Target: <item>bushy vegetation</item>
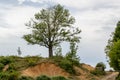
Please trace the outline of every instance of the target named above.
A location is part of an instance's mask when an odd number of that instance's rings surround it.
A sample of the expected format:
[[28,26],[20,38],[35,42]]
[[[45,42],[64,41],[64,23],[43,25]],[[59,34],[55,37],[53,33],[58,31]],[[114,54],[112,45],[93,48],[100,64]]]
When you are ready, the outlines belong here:
[[39,76],[35,79],[38,80],[68,80],[64,77],[60,76],[51,77],[51,78],[45,75],[41,75],[43,76]]
[[0,80],[17,80],[19,75],[20,74],[16,71],[8,71],[10,72],[6,71],[8,72],[0,72]]
[[77,55],[77,50],[78,48],[77,43],[71,42],[70,43],[70,51],[66,54],[65,58],[66,56],[66,59],[70,61],[70,63],[71,61],[73,65],[79,66],[80,57]]
[[72,74],[75,74],[75,71],[73,67],[74,63],[73,65],[72,62],[65,58],[60,61],[62,62],[59,62],[59,66],[68,72]]
[[35,79],[38,80],[51,80],[51,78],[45,75],[41,75],[43,76],[39,76]]
[[19,80],[35,80],[33,78],[25,76],[21,76],[21,77],[17,79]]
[[0,59],[0,63],[4,64],[5,65],[11,63],[11,62],[15,62],[14,56],[1,56]]
[[100,70],[103,71],[104,71],[106,67],[104,63],[103,62],[99,62],[98,64],[97,62],[96,69],[97,67],[102,69]]
[[105,75],[106,74],[105,71],[104,71],[95,70],[91,71],[91,73],[98,76],[101,75]]
[[60,76],[55,76],[57,77],[52,77],[52,80],[68,80],[64,77]]
[[105,75],[106,74],[104,69],[106,68],[105,64],[103,62],[99,62],[99,64],[98,62],[95,68],[95,70],[91,71],[92,74],[97,75]]
[[109,40],[108,39],[108,43],[105,49],[106,55],[108,57],[108,61],[110,65],[114,70],[119,71],[120,69],[120,21],[119,21],[116,26],[115,30],[112,34]]

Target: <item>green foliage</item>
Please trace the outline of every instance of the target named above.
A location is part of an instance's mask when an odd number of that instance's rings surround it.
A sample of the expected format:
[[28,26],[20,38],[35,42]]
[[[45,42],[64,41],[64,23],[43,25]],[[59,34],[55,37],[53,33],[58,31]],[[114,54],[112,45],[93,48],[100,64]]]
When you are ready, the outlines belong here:
[[52,51],[54,47],[58,46],[61,42],[66,41],[73,41],[74,39],[74,42],[78,42],[81,40],[79,40],[80,38],[78,34],[82,31],[79,28],[73,27],[73,25],[75,22],[75,21],[74,17],[70,16],[69,10],[65,9],[64,8],[64,7],[59,4],[57,5],[56,5],[52,7],[46,8],[48,9],[43,9],[39,12],[35,14],[35,20],[33,19],[27,24],[25,25],[32,29],[32,33],[30,34],[24,35],[23,38],[30,44],[37,44],[41,46],[43,46],[49,49],[49,57],[52,57],[53,55],[53,51]]
[[114,42],[113,46],[112,46],[108,56],[109,56],[109,57],[110,63],[109,61],[110,66],[114,68],[116,70],[120,70],[120,40],[116,41],[118,42]]
[[4,67],[4,64],[0,63],[0,71],[2,71]]
[[118,42],[116,41],[120,40],[120,20],[117,24],[117,28],[116,26],[115,31],[113,35],[113,42]]
[[33,78],[26,76],[21,76],[21,77],[17,79],[19,80],[35,80]]
[[101,75],[105,75],[106,74],[104,70],[106,67],[104,63],[103,62],[99,62],[99,64],[98,62],[95,68],[95,70],[91,71],[91,73],[98,76]]
[[31,56],[27,56],[28,57],[25,57],[26,62],[27,61],[28,66],[35,66],[40,59],[42,57],[35,56],[29,57]]
[[0,59],[0,63],[4,64],[5,65],[15,61],[13,56],[5,56],[7,57],[2,56]]
[[78,46],[76,44],[78,43],[71,42],[70,45],[70,53],[69,51],[66,55],[66,59],[68,59],[71,63],[72,61],[73,66],[74,65],[80,66],[79,65],[80,58],[76,55],[77,53]]
[[91,73],[98,76],[101,75],[105,75],[106,74],[105,71],[96,70],[92,70],[94,71],[91,71]]
[[104,70],[106,67],[104,63],[102,62],[98,62],[100,63],[97,63],[96,67],[101,67],[103,71],[104,71]]
[[50,80],[52,79],[45,75],[41,75],[43,76],[39,76],[35,79],[38,80]]
[[9,71],[11,72],[6,71],[8,72],[0,72],[0,80],[17,80],[19,75],[19,73],[15,71]]
[[114,33],[113,33],[111,37],[108,41],[108,44],[105,49],[106,54],[109,60],[109,62],[110,66],[114,68],[116,70],[120,70],[120,20],[117,24],[117,26]]
[[55,76],[57,77],[52,77],[52,80],[68,80],[64,77],[60,76]]
[[64,59],[63,58],[59,64],[59,66],[68,72],[72,74],[75,74],[75,70],[74,70],[72,62],[65,58]]

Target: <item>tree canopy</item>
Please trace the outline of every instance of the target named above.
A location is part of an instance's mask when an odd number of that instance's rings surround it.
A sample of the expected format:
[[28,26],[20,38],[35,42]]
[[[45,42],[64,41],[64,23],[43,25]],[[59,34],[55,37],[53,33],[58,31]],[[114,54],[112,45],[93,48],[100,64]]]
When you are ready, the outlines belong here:
[[59,45],[61,42],[65,41],[74,42],[72,41],[77,42],[81,41],[80,40],[79,34],[81,31],[78,27],[74,27],[73,25],[75,22],[75,18],[72,16],[70,16],[69,10],[64,8],[64,7],[59,4],[57,5],[56,5],[52,7],[46,8],[48,9],[43,9],[39,12],[35,14],[34,19],[31,19],[28,24],[25,25],[28,26],[32,31],[32,33],[25,35],[22,37],[30,44],[37,44],[41,46],[43,46],[47,48],[48,48],[49,52],[49,57],[52,57],[53,55],[53,48]]
[[115,32],[113,33],[111,37],[108,41],[108,44],[105,49],[106,54],[109,59],[109,63],[111,67],[112,67],[116,70],[120,70],[120,20],[117,24],[117,27],[115,28]]

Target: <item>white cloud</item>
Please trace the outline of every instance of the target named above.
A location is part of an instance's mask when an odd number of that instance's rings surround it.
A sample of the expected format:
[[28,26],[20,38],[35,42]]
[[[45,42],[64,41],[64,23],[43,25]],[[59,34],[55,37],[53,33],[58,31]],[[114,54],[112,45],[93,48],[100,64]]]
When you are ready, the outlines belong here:
[[4,14],[0,16],[0,19],[4,20],[4,23],[0,23],[4,25],[5,26],[0,26],[1,27],[0,32],[0,34],[1,32],[0,37],[6,37],[11,35],[15,36],[24,35],[22,34],[26,33],[26,29],[28,28],[25,27],[25,23],[27,23],[30,19],[31,18],[33,17],[35,13],[39,11],[39,9],[37,8],[26,6],[20,6],[16,7],[12,7],[8,10],[7,8],[5,11],[3,11]]
[[18,0],[19,4],[21,4],[26,0]]
[[64,5],[68,7],[70,7],[78,9],[87,9],[98,8],[103,7],[103,8],[108,6],[111,7],[115,7],[113,6],[120,7],[119,2],[120,4],[120,1],[118,0],[74,0],[76,1],[70,0],[60,0],[62,1],[58,0],[17,0],[21,3],[25,1],[30,1],[35,3],[39,2],[37,3],[41,3],[45,4],[43,3],[48,2],[50,5],[50,1],[52,3],[58,3]]

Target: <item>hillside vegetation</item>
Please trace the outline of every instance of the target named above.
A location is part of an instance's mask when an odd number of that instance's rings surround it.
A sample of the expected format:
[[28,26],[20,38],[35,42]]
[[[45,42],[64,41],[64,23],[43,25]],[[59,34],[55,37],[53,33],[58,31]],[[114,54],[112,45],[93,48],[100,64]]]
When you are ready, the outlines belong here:
[[[98,78],[102,77],[101,75],[97,75],[92,73],[93,70],[94,72],[94,68],[89,65],[83,64],[78,63],[80,62],[75,61],[71,61],[65,57],[60,56],[56,56],[51,58],[44,58],[37,56],[17,57],[19,56],[5,56],[7,57],[1,56],[0,59],[0,80],[101,80]],[[50,78],[48,79],[41,79],[42,78]],[[39,77],[40,79],[38,79]]]

